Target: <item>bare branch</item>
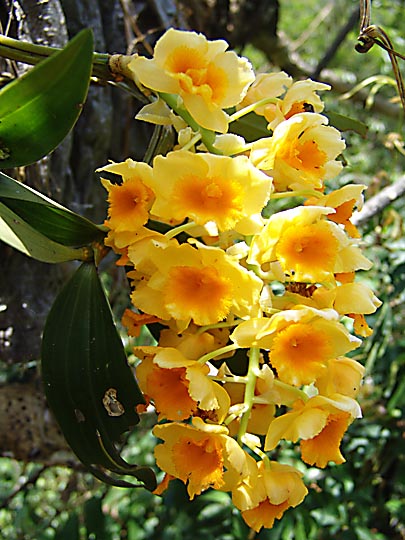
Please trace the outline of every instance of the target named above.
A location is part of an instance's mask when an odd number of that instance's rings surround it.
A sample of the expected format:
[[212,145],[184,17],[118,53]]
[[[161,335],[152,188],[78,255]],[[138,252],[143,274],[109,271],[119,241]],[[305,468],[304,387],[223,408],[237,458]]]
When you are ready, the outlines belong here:
[[324,68],[328,65],[335,55],[348,34],[354,27],[357,23],[359,19],[359,9],[355,8],[346,22],[339,31],[334,39],[319,62],[315,69],[310,77],[316,79]]
[[384,210],[390,204],[405,194],[405,176],[402,176],[393,184],[386,187],[366,202],[361,211],[354,214],[351,221],[357,226],[364,224],[370,219]]

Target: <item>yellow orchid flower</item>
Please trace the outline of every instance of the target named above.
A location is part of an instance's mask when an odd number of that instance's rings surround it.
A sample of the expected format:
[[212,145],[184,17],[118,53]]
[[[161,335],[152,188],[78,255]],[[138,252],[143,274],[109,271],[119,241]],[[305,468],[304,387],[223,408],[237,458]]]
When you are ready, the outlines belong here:
[[135,278],[136,287],[131,296],[133,304],[141,310],[166,320],[175,319],[180,330],[187,328],[191,321],[200,326],[218,323],[231,314],[242,318],[259,313],[259,300],[262,282],[257,276],[240,265],[219,248],[206,246],[197,242],[196,248],[188,244],[179,244],[173,240],[165,244],[152,241],[144,245],[142,255],[138,248],[134,254],[129,248],[129,257],[134,263],[137,272],[132,272],[129,276]]
[[273,420],[267,433],[264,447],[266,451],[274,449],[280,440],[284,439],[294,442],[301,438],[301,449],[303,461],[324,469],[330,460],[338,464],[345,461],[340,451],[341,440],[349,424],[356,418],[361,416],[361,410],[358,404],[353,398],[337,394],[330,397],[318,395],[311,398],[305,403],[301,400],[297,400],[292,411],[286,413]]
[[204,35],[192,32],[170,29],[157,41],[152,60],[136,55],[127,66],[134,74],[134,79],[153,91],[179,95],[182,99],[185,107],[197,123],[204,128],[224,133],[228,130],[229,117],[222,109],[235,106],[243,99],[248,87],[254,81],[254,74],[251,65],[246,59],[239,57],[232,51],[227,51],[228,45],[224,40],[209,41]]
[[154,195],[152,190],[148,186],[152,173],[151,167],[145,163],[133,161],[132,159],[128,159],[124,162],[111,164],[97,170],[100,172],[109,172],[122,176],[122,183],[118,184],[114,184],[108,180],[102,178],[101,182],[108,192],[108,204],[109,202],[107,226],[117,232],[134,232],[146,223],[149,218],[149,211],[154,200]]
[[163,471],[187,484],[187,489],[190,499],[209,488],[230,490],[234,488],[246,477],[251,473],[250,457],[228,433],[227,427],[205,423],[200,418],[194,417],[191,425],[171,423],[156,425],[153,430],[153,434],[164,441],[155,447],[155,455],[157,464]]
[[338,314],[333,310],[319,310],[306,306],[296,306],[292,309],[278,313],[269,318],[252,318],[239,324],[230,336],[231,340],[241,348],[257,347],[269,350],[271,364],[276,370],[280,381],[296,386],[309,384],[325,372],[329,360],[342,355],[359,346],[361,341],[350,334],[347,330],[338,320]]
[[141,390],[154,402],[160,420],[164,419],[176,421],[185,420],[200,410],[211,413],[209,417],[220,424],[229,410],[230,400],[228,394],[219,384],[211,380],[208,376],[210,370],[207,364],[202,365],[185,357],[176,348],[143,346],[134,348],[135,355],[142,360],[135,370]]
[[254,167],[246,156],[226,157],[205,153],[199,154],[181,150],[168,153],[167,157],[157,156],[153,163],[153,174],[151,186],[156,196],[151,213],[164,221],[173,220],[182,221],[187,218],[199,225],[204,225],[208,222],[215,222],[219,231],[234,229],[241,234],[254,234],[261,229],[261,211],[269,199],[271,188],[271,179]]
[[342,163],[334,159],[345,149],[345,143],[336,129],[327,125],[328,119],[319,113],[298,113],[277,125],[271,137],[260,139],[253,143],[250,158],[255,166],[271,175],[276,191],[314,189],[323,190],[325,180],[333,178],[339,173],[342,167]]
[[278,262],[287,279],[292,281],[313,283],[320,282],[328,282],[335,283],[334,273],[350,272],[361,269],[369,269],[373,264],[363,255],[361,251],[337,224],[325,219],[325,215],[334,210],[316,206],[300,206],[295,208],[280,212],[271,216],[261,232],[253,238],[248,259],[248,263],[260,265],[267,263]]
[[262,461],[257,464],[258,472],[258,478],[254,485],[250,485],[245,481],[232,491],[232,501],[241,512],[244,522],[258,533],[263,527],[272,529],[275,519],[280,519],[286,510],[291,507],[295,507],[303,501],[308,492],[302,480],[302,474],[296,469],[288,465],[278,463],[274,461],[266,462]]

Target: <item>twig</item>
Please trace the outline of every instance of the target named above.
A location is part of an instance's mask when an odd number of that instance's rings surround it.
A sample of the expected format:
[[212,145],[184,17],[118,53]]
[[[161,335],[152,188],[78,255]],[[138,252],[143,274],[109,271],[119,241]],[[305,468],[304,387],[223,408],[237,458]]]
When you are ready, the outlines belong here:
[[354,214],[351,221],[357,226],[362,225],[376,215],[382,212],[390,204],[405,194],[405,176],[401,176],[395,183],[384,188],[377,194],[368,200],[364,205],[361,211]]
[[319,27],[329,16],[332,11],[334,6],[334,2],[333,1],[325,5],[313,19],[304,32],[295,40],[291,42],[290,46],[293,53],[300,48],[312,35],[313,33],[317,31]]
[[2,501],[0,505],[0,509],[7,508],[14,497],[19,493],[27,489],[30,485],[34,485],[40,476],[48,467],[46,466],[42,466],[30,475],[28,479],[16,489],[7,497]]
[[349,18],[341,29],[340,29],[335,38],[328,48],[311,75],[311,78],[317,79],[322,70],[328,65],[331,60],[335,55],[338,49],[343,42],[347,35],[353,28],[356,24],[359,18],[359,9],[355,8],[352,12]]

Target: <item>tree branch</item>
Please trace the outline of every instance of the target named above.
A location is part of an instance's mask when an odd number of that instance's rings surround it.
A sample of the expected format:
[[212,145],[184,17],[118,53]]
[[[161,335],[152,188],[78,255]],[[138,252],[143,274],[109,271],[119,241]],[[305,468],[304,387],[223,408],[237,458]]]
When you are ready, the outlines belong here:
[[405,176],[401,176],[395,183],[384,188],[377,194],[368,200],[364,205],[361,211],[354,214],[352,218],[353,224],[357,226],[362,225],[376,215],[380,213],[393,202],[405,194]]
[[358,23],[359,17],[359,9],[357,6],[352,12],[350,16],[346,22],[337,34],[335,38],[330,45],[316,67],[311,74],[311,78],[317,79],[322,71],[330,62],[349,33],[354,27]]

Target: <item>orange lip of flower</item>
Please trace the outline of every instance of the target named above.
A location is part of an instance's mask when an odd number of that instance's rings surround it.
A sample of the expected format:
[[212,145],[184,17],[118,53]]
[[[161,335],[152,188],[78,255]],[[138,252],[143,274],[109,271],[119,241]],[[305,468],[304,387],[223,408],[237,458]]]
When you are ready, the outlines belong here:
[[176,193],[173,202],[184,207],[188,208],[188,215],[198,222],[202,220],[202,224],[214,219],[221,229],[231,228],[234,223],[241,217],[242,207],[240,194],[236,184],[220,178],[201,177],[188,175],[180,179],[176,185]]
[[197,49],[184,46],[179,46],[169,55],[165,63],[165,68],[177,78],[180,86],[184,93],[189,94],[201,95],[206,102],[219,102],[223,99],[228,83],[228,79],[225,72],[206,60],[201,52]]
[[339,248],[339,243],[326,222],[320,221],[314,224],[302,226],[298,231],[293,227],[289,227],[282,235],[277,245],[276,251],[279,259],[286,270],[293,270],[295,274],[318,275],[322,276],[332,273],[334,268],[337,255]]
[[186,378],[186,368],[182,368],[162,369],[155,365],[152,371],[147,378],[147,392],[154,400],[156,410],[161,413],[164,418],[171,420],[184,420],[188,418],[197,411],[197,403],[193,400],[189,394],[189,382]]
[[350,414],[346,412],[341,412],[329,415],[327,422],[321,433],[310,439],[305,440],[301,440],[301,455],[304,462],[310,465],[314,465],[321,468],[326,467],[329,461],[340,464],[346,461],[340,451],[340,444],[349,424],[350,418]]
[[225,485],[231,489],[248,475],[247,460],[251,459],[238,444],[235,440],[228,436],[228,430],[222,426],[204,423],[201,418],[195,417],[192,422],[193,426],[177,423],[156,425],[153,431],[154,435],[165,441],[155,447],[155,455],[158,466],[164,471],[186,483],[188,493],[191,499],[210,487],[218,489]]
[[217,270],[212,267],[201,267],[203,268],[177,266],[173,268],[170,272],[168,283],[165,293],[165,301],[173,315],[177,318],[181,319],[191,316],[196,324],[202,325],[211,324],[224,319],[227,315],[232,303],[232,285],[226,277],[220,276]]
[[223,483],[223,461],[222,448],[218,441],[210,437],[202,438],[198,440],[191,438],[184,437],[177,442],[173,447],[173,461],[177,471],[179,472],[179,478],[185,482],[188,480],[190,489],[196,492],[201,492],[209,487],[220,488]]
[[271,361],[277,372],[281,380],[297,386],[310,383],[325,370],[327,360],[332,356],[332,348],[328,336],[325,332],[314,329],[309,324],[296,323],[289,326],[277,334],[274,340],[270,355]]
[[281,519],[284,513],[290,506],[288,501],[275,505],[273,504],[267,499],[263,501],[255,508],[242,512],[242,517],[249,526],[257,532],[259,532],[262,527],[267,528],[272,528],[276,519]]
[[278,154],[278,158],[284,161],[294,169],[299,170],[304,170],[307,172],[321,177],[323,173],[323,166],[327,160],[326,153],[320,150],[315,140],[308,140],[302,143],[298,138],[295,142],[289,145],[284,145]]

